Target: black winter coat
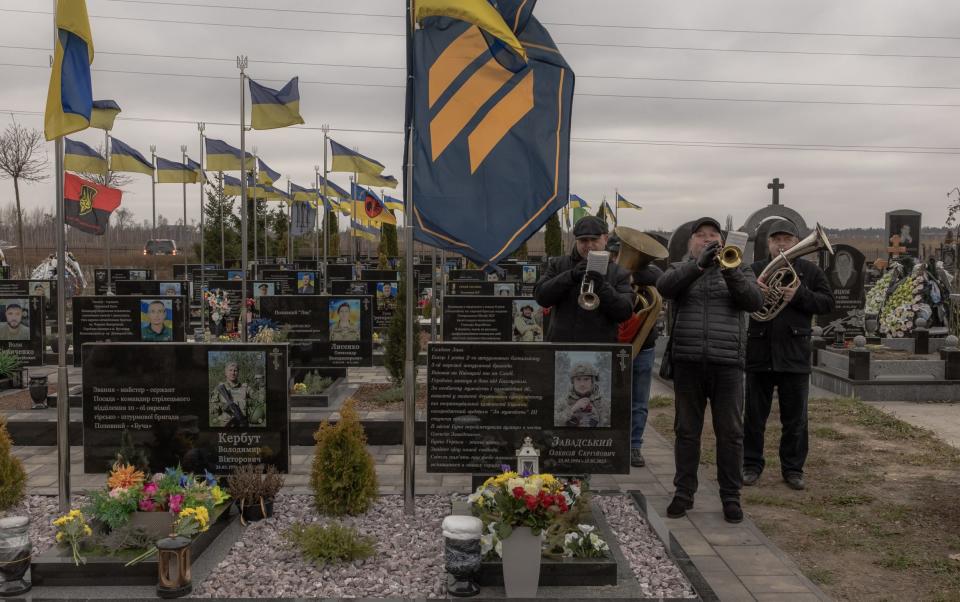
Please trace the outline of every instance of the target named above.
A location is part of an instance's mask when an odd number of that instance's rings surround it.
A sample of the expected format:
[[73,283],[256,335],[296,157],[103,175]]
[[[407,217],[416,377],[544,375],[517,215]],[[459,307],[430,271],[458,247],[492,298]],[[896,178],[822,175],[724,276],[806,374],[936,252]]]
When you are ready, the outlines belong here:
[[722,270],[715,266],[701,272],[694,258],[684,262],[673,263],[656,284],[663,298],[670,299],[675,318],[672,331],[672,361],[693,362],[743,367],[745,351],[745,312],[755,311],[762,307],[763,296],[749,267],[742,266],[738,269]]
[[570,255],[550,259],[544,274],[534,286],[534,299],[543,307],[551,307],[549,327],[544,340],[552,342],[618,343],[618,324],[629,318],[632,312],[633,294],[630,284],[630,273],[615,263],[610,263],[603,284],[594,291],[600,298],[599,308],[592,311],[582,310],[577,302],[580,292],[582,279],[575,279],[572,270],[579,262],[585,261],[574,248]]
[[[651,286],[656,287],[657,280],[663,275],[663,271],[656,265],[650,264],[649,265],[631,275],[633,284],[640,287],[647,286]],[[650,331],[646,339],[642,345],[640,350],[645,350],[654,347],[659,334],[656,325]]]
[[[801,283],[794,297],[773,320],[762,322],[751,318],[749,325],[746,361],[746,370],[752,372],[766,372],[811,373],[811,330],[813,315],[832,313],[835,303],[831,288],[823,271],[814,263],[798,258],[792,262]],[[752,268],[758,276],[771,260],[767,259],[753,263]]]

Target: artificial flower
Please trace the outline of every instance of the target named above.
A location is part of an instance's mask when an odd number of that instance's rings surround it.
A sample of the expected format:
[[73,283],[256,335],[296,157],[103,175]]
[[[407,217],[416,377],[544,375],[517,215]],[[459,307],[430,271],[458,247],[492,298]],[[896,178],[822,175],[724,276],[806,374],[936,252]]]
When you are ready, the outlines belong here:
[[128,464],[115,463],[107,481],[107,486],[111,489],[121,488],[126,489],[139,486],[144,482],[145,476],[143,472]]

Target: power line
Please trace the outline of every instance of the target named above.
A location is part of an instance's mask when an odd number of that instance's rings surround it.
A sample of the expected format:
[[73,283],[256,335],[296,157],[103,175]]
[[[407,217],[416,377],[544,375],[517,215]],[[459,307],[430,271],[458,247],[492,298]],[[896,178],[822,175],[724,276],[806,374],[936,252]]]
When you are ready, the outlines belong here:
[[[933,59],[953,60],[960,59],[960,55],[849,52],[796,50],[785,50],[699,47],[587,42],[557,41],[557,45],[568,46],[614,48],[657,50],[699,52],[714,52],[814,56],[835,56],[885,58]],[[313,28],[221,23],[183,20],[161,19],[96,15],[89,15],[90,18],[124,21],[217,27],[322,33],[342,35],[356,35],[390,37],[405,37],[403,33],[337,30]],[[7,12],[51,16],[51,12],[0,8],[0,12]]]
[[[786,143],[764,143],[729,141],[692,141],[637,139],[599,138],[583,138],[571,137],[573,142],[589,143],[666,146],[713,148],[731,148],[751,150],[786,150],[836,152],[854,152],[900,154],[948,155],[960,155],[960,147],[843,145]],[[198,121],[142,117],[133,117],[120,115],[116,119],[122,121],[195,125]],[[386,130],[362,128],[329,128],[335,132],[398,135],[404,134],[403,130]],[[0,113],[41,116],[44,112],[6,109],[0,109]],[[239,124],[235,122],[203,121],[208,125],[225,126],[238,128]],[[322,127],[291,126],[286,129],[313,131],[322,131]]]
[[[684,32],[744,34],[825,37],[836,37],[898,39],[960,40],[958,36],[907,34],[892,34],[837,32],[821,32],[747,29],[737,28],[684,27],[587,23],[574,23],[541,21],[542,25],[570,27]],[[307,9],[296,9],[253,7],[230,5],[202,4],[171,2],[155,0],[102,0],[108,2],[131,4],[141,4],[198,8],[208,8],[294,14],[309,14],[390,18],[405,19],[403,14],[368,13]]]

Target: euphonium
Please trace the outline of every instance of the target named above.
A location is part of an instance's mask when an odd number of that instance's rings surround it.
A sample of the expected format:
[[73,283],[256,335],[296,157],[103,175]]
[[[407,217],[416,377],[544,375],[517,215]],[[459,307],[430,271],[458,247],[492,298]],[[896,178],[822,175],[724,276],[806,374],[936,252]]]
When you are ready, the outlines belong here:
[[[620,238],[621,246],[617,261],[618,265],[632,273],[644,268],[653,260],[662,259],[668,256],[668,250],[652,237],[635,229],[621,226],[615,229],[615,233]],[[633,340],[633,356],[637,353],[655,324],[662,308],[662,298],[654,286],[639,286],[634,283],[634,311],[641,324]]]
[[825,234],[822,226],[818,223],[814,231],[793,247],[785,251],[781,250],[779,255],[773,258],[760,274],[757,280],[762,280],[768,287],[764,297],[764,304],[761,309],[751,314],[752,318],[758,321],[769,321],[776,317],[786,305],[784,298],[784,289],[799,286],[799,278],[791,263],[792,259],[823,249],[833,254],[832,246]]

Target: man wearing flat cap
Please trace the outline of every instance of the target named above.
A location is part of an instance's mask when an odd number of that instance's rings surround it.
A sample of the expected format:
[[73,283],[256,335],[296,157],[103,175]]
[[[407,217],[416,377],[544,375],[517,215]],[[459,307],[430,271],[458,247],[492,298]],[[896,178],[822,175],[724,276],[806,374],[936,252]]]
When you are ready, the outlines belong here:
[[[591,251],[604,251],[608,241],[608,228],[603,220],[595,216],[585,216],[576,223],[573,230],[577,242],[569,255],[550,259],[543,275],[535,285],[534,296],[540,307],[550,308],[550,323],[545,339],[550,342],[618,343],[618,324],[632,316],[633,294],[630,284],[630,273],[616,264],[609,261],[605,274],[586,270],[587,256]],[[599,300],[599,306],[594,310],[584,310],[578,303],[582,283],[586,280],[593,283],[593,289]]]
[[[799,279],[781,288],[786,305],[778,315],[769,321],[750,320],[746,359],[746,393],[743,484],[748,486],[756,484],[764,468],[764,430],[771,410],[774,388],[778,393],[782,431],[779,452],[781,474],[788,487],[797,490],[805,489],[803,469],[808,449],[807,406],[811,368],[811,328],[814,315],[830,313],[834,307],[834,297],[824,272],[815,264],[797,257],[790,262]],[[750,266],[759,276],[772,259],[799,244],[799,234],[795,224],[783,218],[771,222],[768,232],[769,257]],[[767,283],[757,280],[762,290],[768,290]]]
[[709,400],[716,439],[717,472],[724,519],[733,523],[741,522],[743,517],[740,501],[743,447],[743,378],[746,313],[762,308],[763,296],[752,271],[746,266],[723,268],[717,258],[722,245],[722,232],[719,222],[709,216],[693,221],[688,247],[688,259],[671,265],[657,281],[657,287],[662,296],[670,301],[673,322],[670,359],[672,363],[676,410],[675,423],[675,495],[667,509],[668,518],[680,518],[692,507],[698,484],[697,474],[706,404]]

